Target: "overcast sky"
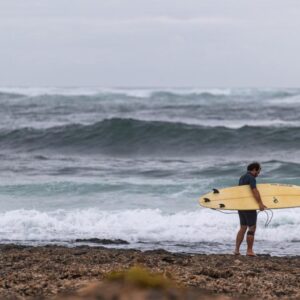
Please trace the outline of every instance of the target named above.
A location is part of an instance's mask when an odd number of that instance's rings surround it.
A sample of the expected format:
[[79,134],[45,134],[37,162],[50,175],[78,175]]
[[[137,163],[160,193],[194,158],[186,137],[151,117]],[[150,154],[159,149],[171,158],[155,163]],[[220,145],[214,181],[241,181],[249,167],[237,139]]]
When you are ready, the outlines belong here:
[[4,0],[0,0],[0,86],[98,86],[102,87],[123,86],[165,86],[230,87],[300,87],[300,0],[280,0],[155,0]]

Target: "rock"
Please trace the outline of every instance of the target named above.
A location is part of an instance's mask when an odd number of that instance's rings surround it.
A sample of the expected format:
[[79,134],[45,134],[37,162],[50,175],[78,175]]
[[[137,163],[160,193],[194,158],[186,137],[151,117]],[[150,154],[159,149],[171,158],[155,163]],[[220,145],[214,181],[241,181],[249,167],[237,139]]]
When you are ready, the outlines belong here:
[[[30,247],[11,245],[0,245],[0,254],[1,272],[0,281],[0,299],[48,299],[56,295],[69,294],[76,293],[77,290],[95,281],[106,290],[112,287],[104,283],[107,274],[113,270],[126,270],[135,265],[141,265],[148,268],[152,272],[160,273],[166,278],[171,278],[177,285],[172,292],[167,294],[174,299],[199,299],[208,292],[221,294],[225,296],[238,298],[247,296],[259,299],[300,299],[300,257],[259,257],[252,259],[242,256],[237,257],[232,255],[173,254],[161,249],[152,251],[109,249],[102,247],[94,247],[82,246],[71,248],[60,246]],[[134,287],[133,297],[162,297],[161,294],[151,291],[139,291]],[[118,289],[128,296],[126,286],[121,284]],[[99,294],[105,297],[104,290],[100,290]],[[117,293],[117,298],[122,299],[121,295]],[[185,289],[186,293],[181,291],[181,287]]]

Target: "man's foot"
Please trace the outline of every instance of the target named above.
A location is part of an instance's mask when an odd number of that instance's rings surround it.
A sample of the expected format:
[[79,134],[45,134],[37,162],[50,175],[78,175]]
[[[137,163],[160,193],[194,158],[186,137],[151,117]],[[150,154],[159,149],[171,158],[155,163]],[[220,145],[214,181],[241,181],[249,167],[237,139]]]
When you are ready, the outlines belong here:
[[240,252],[238,251],[234,251],[234,255],[238,256],[239,254],[240,256]]
[[254,257],[257,255],[252,251],[247,251],[246,255],[249,256]]

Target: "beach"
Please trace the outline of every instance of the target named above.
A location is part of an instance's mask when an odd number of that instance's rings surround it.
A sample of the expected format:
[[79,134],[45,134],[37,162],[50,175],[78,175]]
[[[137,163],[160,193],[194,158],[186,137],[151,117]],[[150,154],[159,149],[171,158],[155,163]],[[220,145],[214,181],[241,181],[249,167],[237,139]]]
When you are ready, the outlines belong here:
[[294,1],[155,1],[14,0],[0,2],[1,69],[0,78],[0,300],[195,300],[300,299],[300,71],[299,60],[300,40],[295,29],[300,27],[300,2]]
[[[150,272],[158,273],[175,283],[178,288],[184,289],[186,293],[193,291],[196,300],[202,293],[239,299],[240,297],[262,299],[300,299],[300,256],[286,257],[259,256],[254,258],[245,256],[172,253],[161,249],[148,251],[142,251],[130,249],[110,249],[102,247],[92,247],[84,246],[72,248],[52,245],[36,247],[8,244],[0,246],[0,260],[1,266],[0,297],[5,299],[9,298],[14,299],[47,298],[73,293],[91,284],[107,282],[107,276],[113,271],[123,271],[135,266],[143,267]],[[182,299],[180,295],[175,299]]]
[[[128,295],[137,287],[127,288],[127,282],[111,282],[106,279],[112,271],[130,271],[132,267],[138,266],[151,273],[158,273],[172,281],[177,294],[172,299],[197,299],[202,296],[271,299],[281,298],[294,299],[299,298],[300,208],[280,209],[259,213],[254,250],[262,256],[251,258],[231,255],[239,225],[239,219],[236,211],[224,213],[199,206],[199,198],[213,189],[235,186],[249,163],[258,159],[263,169],[256,183],[275,183],[299,185],[300,89],[235,89],[167,88],[131,89],[75,88],[29,88],[0,88],[0,246],[1,273],[0,297],[16,299],[63,297],[61,293],[76,293],[79,297],[79,290],[93,284],[101,284],[95,288],[101,295],[97,299],[114,299],[111,294],[104,295],[104,290],[112,290],[128,299],[159,299],[158,295],[138,296]],[[242,243],[241,253],[245,253],[246,243]]]

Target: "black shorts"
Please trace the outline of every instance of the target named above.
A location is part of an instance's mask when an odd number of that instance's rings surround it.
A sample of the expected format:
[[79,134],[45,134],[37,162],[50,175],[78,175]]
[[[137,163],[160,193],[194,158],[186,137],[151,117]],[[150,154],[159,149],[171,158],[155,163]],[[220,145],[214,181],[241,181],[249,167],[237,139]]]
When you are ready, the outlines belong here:
[[257,211],[255,210],[244,210],[242,211],[238,211],[239,216],[240,220],[240,225],[248,226],[252,226],[256,225],[257,219]]

